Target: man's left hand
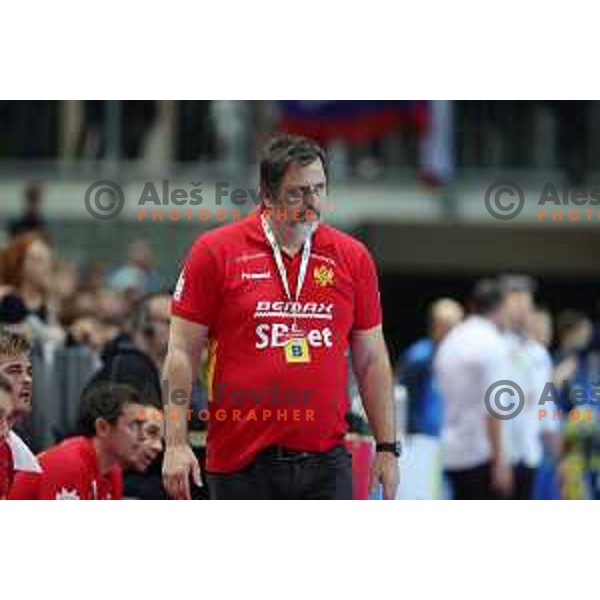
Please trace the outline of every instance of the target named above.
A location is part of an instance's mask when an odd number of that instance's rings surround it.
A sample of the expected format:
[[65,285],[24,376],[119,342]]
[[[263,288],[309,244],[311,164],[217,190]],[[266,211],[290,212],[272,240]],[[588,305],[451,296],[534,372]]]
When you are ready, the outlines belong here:
[[397,457],[392,452],[377,452],[375,456],[372,468],[370,489],[372,494],[376,491],[377,485],[381,484],[383,487],[383,500],[395,500],[399,482],[399,470]]

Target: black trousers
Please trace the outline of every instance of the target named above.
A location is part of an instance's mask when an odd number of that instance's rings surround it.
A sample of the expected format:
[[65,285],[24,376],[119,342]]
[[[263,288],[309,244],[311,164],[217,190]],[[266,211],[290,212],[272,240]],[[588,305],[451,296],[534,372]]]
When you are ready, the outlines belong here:
[[258,454],[254,462],[242,471],[230,474],[208,473],[207,478],[211,499],[292,499],[313,500],[324,499],[339,500],[352,499],[352,483],[351,456],[342,446],[338,446],[327,452],[314,453],[290,451],[277,447],[272,447]]
[[454,499],[459,500],[488,500],[497,499],[497,495],[494,492],[491,483],[491,463],[487,463],[470,469],[447,471],[446,473],[452,489]]
[[534,483],[537,470],[534,468],[528,467],[522,463],[520,463],[513,467],[513,499],[520,500],[529,500],[533,499]]
[[491,463],[486,464],[469,469],[457,471],[447,471],[446,473],[452,488],[454,499],[467,500],[481,500],[504,499],[527,500],[532,499],[536,470],[520,463],[513,467],[513,491],[512,496],[503,496],[494,490],[491,484]]

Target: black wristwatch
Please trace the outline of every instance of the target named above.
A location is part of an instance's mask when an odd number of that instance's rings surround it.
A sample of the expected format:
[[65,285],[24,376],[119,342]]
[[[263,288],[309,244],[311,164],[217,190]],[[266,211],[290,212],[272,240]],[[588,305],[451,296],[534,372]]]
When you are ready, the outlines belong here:
[[397,457],[400,457],[402,453],[402,444],[398,441],[391,443],[384,443],[386,442],[376,444],[376,452],[389,452],[393,454]]

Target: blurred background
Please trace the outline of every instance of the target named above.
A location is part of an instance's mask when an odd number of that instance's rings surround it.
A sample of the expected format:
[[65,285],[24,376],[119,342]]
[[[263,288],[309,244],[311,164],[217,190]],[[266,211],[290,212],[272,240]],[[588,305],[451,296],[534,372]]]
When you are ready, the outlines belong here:
[[[73,407],[82,385],[100,364],[102,353],[126,328],[137,301],[147,293],[172,288],[187,249],[201,230],[220,225],[216,220],[181,222],[138,220],[138,199],[146,181],[155,182],[158,190],[166,179],[171,189],[202,187],[203,209],[215,208],[215,182],[228,182],[231,187],[256,188],[259,150],[271,133],[283,130],[315,137],[327,147],[331,161],[329,194],[333,207],[327,220],[364,240],[376,259],[380,274],[386,338],[395,364],[413,342],[427,333],[429,305],[442,296],[464,303],[477,278],[507,271],[526,273],[538,281],[536,300],[555,317],[566,310],[574,311],[590,324],[589,346],[594,343],[600,296],[597,257],[600,253],[598,210],[589,222],[539,221],[537,201],[546,182],[587,190],[600,183],[600,101],[415,101],[0,101],[0,244],[4,249],[1,295],[3,322],[14,323],[33,317],[38,367],[34,413],[26,435],[37,451],[64,436],[73,420]],[[124,190],[125,206],[118,218],[106,222],[91,218],[84,203],[86,190],[97,180],[115,181]],[[525,209],[513,220],[497,220],[487,212],[484,200],[486,190],[498,180],[512,180],[524,188]],[[43,235],[43,247],[22,235],[34,231]],[[20,294],[26,308],[13,300]]]
[[[396,102],[300,101],[279,102],[201,101],[0,101],[0,218],[3,223],[3,243],[9,239],[11,224],[35,205],[59,257],[78,268],[114,269],[125,259],[132,236],[148,240],[152,249],[151,261],[165,284],[172,283],[186,249],[199,230],[217,222],[137,222],[138,201],[144,182],[168,179],[171,188],[191,189],[191,182],[202,181],[203,208],[210,209],[216,181],[227,181],[231,187],[251,188],[257,185],[257,158],[262,143],[272,132],[282,129],[314,136],[327,146],[331,157],[330,197],[335,205],[328,218],[337,225],[360,235],[375,253],[381,271],[389,341],[395,353],[423,324],[405,314],[421,314],[429,300],[443,292],[463,295],[476,275],[510,268],[544,276],[544,300],[559,307],[564,302],[595,313],[598,296],[595,256],[598,218],[588,223],[537,222],[537,199],[546,181],[592,186],[600,165],[600,102],[581,101],[400,101]],[[487,187],[501,179],[513,180],[525,189],[528,201],[522,214],[513,221],[497,221],[487,213],[483,200]],[[89,184],[104,179],[116,181],[125,191],[126,205],[120,218],[106,223],[92,219],[85,209],[84,198]]]

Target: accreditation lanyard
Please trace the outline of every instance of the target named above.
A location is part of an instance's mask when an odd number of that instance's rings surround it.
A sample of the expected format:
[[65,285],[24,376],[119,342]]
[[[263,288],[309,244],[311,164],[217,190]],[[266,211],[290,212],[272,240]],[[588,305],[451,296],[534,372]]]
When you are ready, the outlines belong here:
[[312,240],[312,228],[304,243],[296,288],[295,297],[292,297],[287,275],[287,271],[283,260],[280,246],[276,239],[272,229],[264,214],[261,218],[264,232],[267,239],[272,249],[274,257],[279,274],[286,296],[288,300],[298,302],[307,273],[310,256]]

